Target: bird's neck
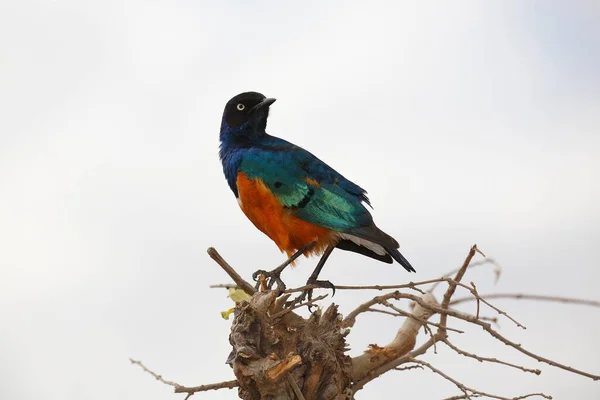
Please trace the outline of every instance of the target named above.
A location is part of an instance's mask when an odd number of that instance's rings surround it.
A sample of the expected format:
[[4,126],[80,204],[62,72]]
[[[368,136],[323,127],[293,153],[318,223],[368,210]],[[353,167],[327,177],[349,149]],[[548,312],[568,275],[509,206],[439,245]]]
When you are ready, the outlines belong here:
[[221,126],[220,137],[221,147],[237,147],[250,145],[259,142],[268,135],[264,129],[257,129],[257,127],[247,123],[234,127],[225,124]]
[[238,127],[222,126],[220,134],[220,147],[219,154],[222,164],[224,173],[231,189],[236,196],[238,196],[236,184],[237,175],[239,166],[245,153],[248,149],[261,143],[266,138],[270,136],[264,130],[260,131],[255,130],[252,126],[246,126],[242,125]]

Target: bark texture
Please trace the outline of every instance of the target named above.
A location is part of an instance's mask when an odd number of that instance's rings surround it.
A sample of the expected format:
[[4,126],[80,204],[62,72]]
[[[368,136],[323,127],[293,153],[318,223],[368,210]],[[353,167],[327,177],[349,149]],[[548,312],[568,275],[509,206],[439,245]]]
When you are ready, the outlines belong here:
[[239,384],[239,397],[246,400],[267,399],[286,399],[327,400],[344,398],[343,394],[351,381],[348,374],[350,358],[344,354],[347,350],[345,340],[346,332],[341,325],[342,320],[335,305],[331,305],[323,312],[314,312],[307,320],[282,306],[287,296],[277,298],[273,291],[255,293],[249,301],[245,301],[237,305],[229,341],[233,348],[228,360],[232,367]]

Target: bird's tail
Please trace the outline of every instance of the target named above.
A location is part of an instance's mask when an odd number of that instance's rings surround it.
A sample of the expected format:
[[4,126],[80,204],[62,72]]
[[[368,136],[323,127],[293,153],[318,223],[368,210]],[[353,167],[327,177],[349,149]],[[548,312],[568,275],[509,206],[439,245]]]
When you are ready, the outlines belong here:
[[[347,248],[346,250],[358,252],[379,260],[385,262],[393,262],[391,258],[395,260],[405,269],[410,272],[416,272],[416,271],[402,254],[398,251],[399,245],[395,239],[381,230],[373,224],[369,226],[356,229],[351,231],[352,236],[353,235],[371,242],[387,253],[383,255],[383,251],[379,252],[371,250],[367,251],[361,246],[361,252],[353,248]],[[378,257],[368,253],[378,254]]]
[[396,249],[388,248],[389,247],[384,247],[384,248],[389,255],[395,260],[405,269],[409,272],[416,272],[416,271],[411,265],[407,259]]

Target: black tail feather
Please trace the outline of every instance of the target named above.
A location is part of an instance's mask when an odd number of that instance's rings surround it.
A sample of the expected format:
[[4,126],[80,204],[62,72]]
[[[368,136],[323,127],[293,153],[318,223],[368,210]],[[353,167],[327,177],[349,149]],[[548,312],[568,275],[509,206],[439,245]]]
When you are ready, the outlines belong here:
[[392,257],[405,269],[409,272],[416,272],[416,271],[411,265],[405,257],[396,249],[385,248],[385,249],[388,253]]
[[384,247],[394,249],[399,247],[398,242],[392,237],[384,232],[374,225],[370,225],[370,226],[352,230],[347,232],[355,236],[368,240],[372,242],[380,245]]
[[337,243],[336,247],[343,250],[350,251],[361,254],[366,256],[389,264],[393,263],[392,257],[388,254],[382,255],[378,254],[367,248],[359,245],[355,243],[350,240],[343,239]]
[[[397,261],[401,265],[409,272],[416,272],[415,270],[404,256],[398,251],[399,245],[395,239],[381,230],[373,224],[369,226],[353,230],[348,233],[382,246],[388,254],[384,256],[379,255],[363,247],[350,242],[351,245],[343,244],[347,247],[354,246],[353,248],[343,248],[346,250],[354,251],[358,253],[363,254],[375,259],[385,262],[391,262],[390,257]],[[358,250],[354,249],[355,246]]]

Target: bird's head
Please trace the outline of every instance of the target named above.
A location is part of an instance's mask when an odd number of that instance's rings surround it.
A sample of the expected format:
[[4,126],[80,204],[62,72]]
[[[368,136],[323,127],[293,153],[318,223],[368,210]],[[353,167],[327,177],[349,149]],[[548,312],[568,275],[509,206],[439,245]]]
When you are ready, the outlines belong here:
[[260,93],[254,92],[245,92],[235,96],[226,104],[223,115],[220,135],[222,140],[232,139],[245,137],[248,138],[258,137],[265,134],[266,125],[269,112],[269,106],[276,100],[273,98],[267,98]]

